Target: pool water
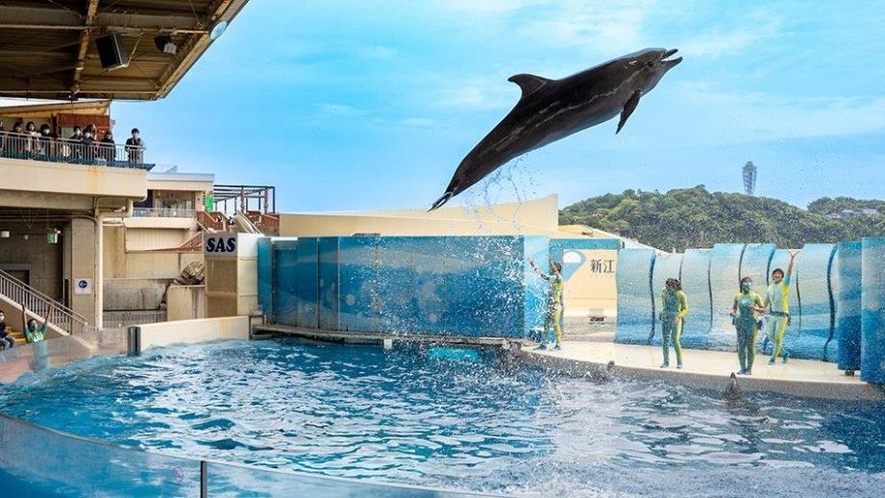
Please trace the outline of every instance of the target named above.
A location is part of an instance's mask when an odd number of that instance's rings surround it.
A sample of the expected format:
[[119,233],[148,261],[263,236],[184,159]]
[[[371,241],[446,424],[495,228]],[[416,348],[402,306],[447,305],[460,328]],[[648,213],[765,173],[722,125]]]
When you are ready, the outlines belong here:
[[475,351],[330,345],[285,341],[231,341],[153,348],[136,357],[98,357],[25,377],[0,393],[0,411],[50,428],[117,444],[175,455],[366,480],[473,491],[544,496],[663,495],[737,496],[762,492],[776,495],[840,493],[855,496],[880,496],[885,488],[885,403],[810,400],[769,394],[749,395],[745,406],[727,406],[719,393],[666,384],[618,380],[596,383],[590,379],[552,376],[532,367],[504,368],[491,350]]

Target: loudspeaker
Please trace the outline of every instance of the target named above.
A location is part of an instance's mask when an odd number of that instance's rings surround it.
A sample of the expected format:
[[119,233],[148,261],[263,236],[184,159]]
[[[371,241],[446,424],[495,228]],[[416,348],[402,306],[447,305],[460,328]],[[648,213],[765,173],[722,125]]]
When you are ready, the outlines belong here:
[[101,36],[96,38],[95,41],[102,68],[110,70],[128,66],[129,60],[128,56],[124,52],[123,47],[122,38],[119,34],[114,33]]

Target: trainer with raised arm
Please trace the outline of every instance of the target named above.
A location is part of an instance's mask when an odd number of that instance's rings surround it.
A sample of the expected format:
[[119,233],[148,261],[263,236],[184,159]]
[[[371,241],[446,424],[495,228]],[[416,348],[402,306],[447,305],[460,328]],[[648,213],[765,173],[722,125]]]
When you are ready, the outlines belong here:
[[28,319],[25,306],[22,304],[22,323],[26,324],[23,328],[23,334],[28,344],[29,343],[36,343],[44,340],[47,329],[49,318],[54,307],[54,304],[50,303],[45,316],[43,319],[42,324],[38,326],[36,319]]
[[552,326],[555,333],[555,343],[552,349],[555,351],[561,350],[562,334],[562,327],[561,322],[563,310],[563,294],[564,282],[561,272],[562,265],[550,259],[550,274],[543,273],[536,265],[533,257],[529,257],[529,262],[534,271],[549,283],[547,305],[545,316],[544,331],[539,349],[543,350],[547,348],[546,339]]
[[772,354],[768,362],[769,366],[775,364],[777,357],[782,355],[782,360],[785,364],[789,357],[789,352],[783,350],[783,342],[786,330],[790,322],[790,313],[788,296],[792,270],[795,257],[799,251],[791,248],[789,261],[786,273],[780,268],[773,269],[771,276],[772,283],[768,286],[764,302],[764,307],[769,310],[770,316],[767,323],[767,338],[773,344]]

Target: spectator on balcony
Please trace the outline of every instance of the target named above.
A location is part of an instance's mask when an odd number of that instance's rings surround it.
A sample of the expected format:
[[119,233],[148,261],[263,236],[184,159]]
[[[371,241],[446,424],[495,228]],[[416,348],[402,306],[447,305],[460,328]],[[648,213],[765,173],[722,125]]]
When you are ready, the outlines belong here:
[[41,125],[39,135],[37,139],[35,139],[35,145],[34,152],[37,159],[45,160],[50,153],[53,138],[51,128],[48,124],[45,123]]
[[29,121],[26,126],[25,131],[27,138],[25,141],[25,149],[29,157],[33,157],[36,153],[36,149],[38,144],[39,134],[37,130],[36,126],[33,121]]
[[97,143],[98,139],[96,128],[94,124],[89,124],[83,131],[83,154],[84,158],[88,164],[94,164],[98,154],[98,147]]
[[4,128],[4,124],[2,119],[0,119],[0,156],[3,153],[5,144],[6,133]]
[[27,137],[24,132],[22,121],[16,121],[13,126],[12,132],[7,137],[7,149],[9,152],[9,157],[18,158],[22,158],[25,156]]
[[128,155],[129,163],[143,163],[143,152],[145,148],[144,142],[140,137],[140,132],[136,127],[131,130],[132,136],[126,140],[125,144]]
[[100,146],[100,156],[107,161],[107,165],[112,165],[115,160],[115,142],[113,138],[113,134],[111,130],[107,130],[104,135],[104,137],[101,141]]
[[72,135],[68,138],[63,146],[63,156],[77,163],[83,156],[83,148],[82,144],[83,136],[81,128],[76,125],[73,128]]

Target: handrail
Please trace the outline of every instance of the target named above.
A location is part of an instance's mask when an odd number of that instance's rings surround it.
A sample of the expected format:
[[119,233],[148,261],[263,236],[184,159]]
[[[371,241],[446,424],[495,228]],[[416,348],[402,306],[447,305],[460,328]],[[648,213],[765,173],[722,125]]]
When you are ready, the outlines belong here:
[[245,233],[257,234],[261,234],[262,232],[252,221],[245,213],[239,211],[234,214],[234,220],[238,228]]
[[37,136],[18,133],[0,131],[0,157],[30,160],[142,169],[149,170],[156,165],[144,163],[144,147],[96,141],[87,142],[71,139]]
[[178,218],[193,218],[197,215],[197,211],[193,209],[173,208],[156,208],[134,207],[133,210],[132,217],[155,217]]
[[53,324],[73,335],[81,334],[90,328],[87,319],[53,299],[27,285],[0,269],[0,294],[19,304],[24,305],[26,309],[41,317],[45,317],[51,305],[52,309],[48,321]]

